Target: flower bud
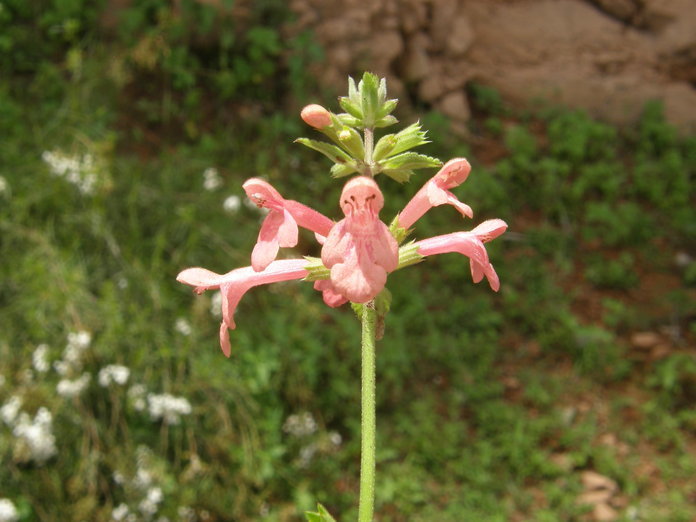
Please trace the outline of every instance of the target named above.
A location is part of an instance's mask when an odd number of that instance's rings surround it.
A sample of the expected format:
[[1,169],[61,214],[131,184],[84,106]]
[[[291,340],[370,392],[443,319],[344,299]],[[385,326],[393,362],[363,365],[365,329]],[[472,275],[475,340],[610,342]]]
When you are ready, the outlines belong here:
[[327,109],[317,104],[310,104],[303,108],[301,112],[301,117],[304,122],[313,127],[318,129],[322,129],[332,124],[331,115]]

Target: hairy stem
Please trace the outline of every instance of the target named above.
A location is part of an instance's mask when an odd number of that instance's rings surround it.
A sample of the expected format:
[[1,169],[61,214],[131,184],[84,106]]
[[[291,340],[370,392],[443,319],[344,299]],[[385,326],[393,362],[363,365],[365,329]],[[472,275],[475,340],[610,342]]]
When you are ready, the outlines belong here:
[[373,160],[374,138],[374,129],[365,127],[364,130],[364,146],[365,154],[364,161],[367,166],[368,170],[367,175],[374,177],[373,167],[374,165]]
[[373,301],[363,305],[362,320],[362,385],[361,408],[361,457],[359,511],[358,522],[372,522],[374,505],[376,434],[375,372],[375,341],[376,313]]

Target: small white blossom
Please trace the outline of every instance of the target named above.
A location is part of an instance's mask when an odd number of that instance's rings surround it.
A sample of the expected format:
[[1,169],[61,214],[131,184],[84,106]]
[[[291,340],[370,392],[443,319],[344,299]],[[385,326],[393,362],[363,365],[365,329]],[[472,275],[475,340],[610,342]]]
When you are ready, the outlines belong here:
[[48,346],[45,344],[41,344],[37,346],[32,356],[32,362],[35,370],[40,373],[45,373],[50,369],[50,365],[47,359],[48,351]]
[[61,379],[56,388],[57,393],[64,398],[72,398],[81,394],[88,385],[91,379],[91,375],[89,373],[85,372],[78,378],[74,380],[66,379]]
[[122,485],[125,483],[125,479],[124,475],[120,472],[118,471],[114,471],[112,475],[112,479],[116,485]]
[[188,321],[184,318],[178,318],[175,323],[175,330],[184,336],[188,336],[192,333],[192,329]]
[[335,446],[340,446],[342,443],[342,437],[339,432],[333,431],[328,434],[330,442]]
[[21,397],[17,396],[12,396],[3,405],[0,409],[0,417],[6,425],[10,426],[14,426],[15,422],[17,419],[22,403]]
[[44,151],[42,154],[42,159],[48,166],[52,174],[58,177],[63,177],[70,183],[76,186],[81,193],[86,194],[93,194],[98,177],[94,157],[90,154],[71,156],[59,151]]
[[190,414],[192,410],[190,403],[186,398],[173,396],[169,394],[150,394],[147,396],[148,404],[148,410],[152,420],[162,420],[167,424],[175,425],[179,423],[181,416]]
[[0,498],[0,522],[15,522],[19,520],[19,514],[13,502],[6,498]]
[[179,518],[182,522],[195,522],[196,518],[195,510],[188,506],[180,506],[177,510],[177,514]]
[[163,499],[163,494],[161,488],[157,487],[153,487],[148,490],[147,495],[147,500],[155,504],[161,503]]
[[211,301],[211,314],[215,317],[221,317],[222,313],[222,295],[220,291],[218,291],[212,294]]
[[136,471],[136,475],[133,481],[133,485],[138,489],[144,490],[150,486],[153,482],[153,478],[151,474],[147,469],[141,467]]
[[290,415],[286,420],[283,426],[283,431],[295,437],[304,437],[313,434],[317,429],[317,424],[310,412],[303,412],[296,414]]
[[89,347],[91,343],[91,334],[86,331],[79,331],[77,332],[72,332],[68,334],[68,345],[73,346],[79,349],[83,350]]
[[204,180],[203,185],[206,191],[211,191],[215,190],[222,185],[222,181],[220,177],[217,169],[213,167],[208,167],[203,173]]
[[121,365],[110,364],[100,369],[98,376],[99,385],[103,387],[107,387],[113,383],[123,386],[128,381],[130,374],[130,369]]
[[315,444],[310,444],[307,446],[303,447],[300,451],[299,459],[299,463],[298,463],[300,467],[304,468],[308,467],[312,460],[316,452],[317,448]]
[[120,505],[113,509],[111,514],[112,520],[117,521],[121,521],[126,519],[130,512],[129,508],[126,504],[122,503]]
[[145,399],[146,389],[144,385],[140,384],[135,384],[130,387],[128,391],[128,396],[132,403],[134,408],[138,411],[143,411],[146,407],[146,403]]
[[227,213],[233,214],[238,212],[241,206],[241,198],[237,195],[230,195],[225,199],[223,203],[223,207],[224,211],[229,212]]
[[23,449],[28,452],[27,458],[41,464],[54,456],[57,452],[55,444],[55,437],[52,433],[52,416],[49,410],[43,407],[38,410],[33,423],[27,414],[21,415],[19,421],[13,430],[13,435],[19,439]]

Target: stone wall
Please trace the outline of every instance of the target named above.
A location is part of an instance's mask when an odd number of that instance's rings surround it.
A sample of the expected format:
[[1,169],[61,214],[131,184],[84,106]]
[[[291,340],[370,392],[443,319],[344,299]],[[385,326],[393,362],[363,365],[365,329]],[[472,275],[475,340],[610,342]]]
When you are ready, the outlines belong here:
[[524,103],[537,97],[587,109],[590,113],[616,123],[631,123],[636,119],[646,101],[658,98],[663,100],[667,117],[687,133],[696,130],[696,0],[373,0],[291,0],[291,7],[299,16],[291,32],[311,28],[326,51],[326,62],[317,65],[315,73],[320,82],[344,92],[347,76],[367,69],[387,77],[391,92],[405,101],[411,100],[431,105],[462,125],[470,116],[465,86],[471,81],[497,88],[507,100]]

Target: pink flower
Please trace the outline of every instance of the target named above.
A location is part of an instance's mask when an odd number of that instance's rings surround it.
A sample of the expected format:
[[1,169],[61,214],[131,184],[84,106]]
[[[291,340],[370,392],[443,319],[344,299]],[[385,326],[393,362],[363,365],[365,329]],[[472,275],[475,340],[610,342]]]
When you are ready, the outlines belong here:
[[[262,284],[306,278],[315,281],[314,288],[322,292],[324,301],[328,306],[337,307],[347,302],[366,303],[373,299],[383,290],[389,273],[431,255],[456,252],[469,257],[473,281],[479,282],[486,277],[492,289],[498,291],[500,284],[497,274],[489,259],[484,243],[501,235],[508,226],[500,219],[487,220],[468,232],[461,231],[425,239],[402,247],[403,265],[399,266],[399,248],[396,240],[379,217],[384,201],[381,191],[372,178],[359,176],[347,182],[341,194],[340,205],[345,217],[337,223],[301,203],[284,199],[268,182],[253,178],[244,183],[244,189],[251,200],[261,207],[269,209],[252,254],[252,265],[221,275],[202,268],[189,268],[178,274],[177,281],[194,287],[196,292],[219,288],[223,297],[222,304],[223,320],[220,327],[220,344],[225,355],[230,356],[229,329],[235,329],[234,315],[238,302],[248,290]],[[447,190],[465,181],[470,169],[466,159],[455,159],[447,163],[413,198],[399,216],[398,225],[407,229],[431,207],[447,203],[453,205],[464,215],[471,217],[472,211]],[[322,246],[321,259],[274,260],[280,247],[297,245],[298,225],[313,232]]]
[[281,260],[272,262],[262,271],[257,271],[251,267],[238,268],[222,275],[213,272],[203,268],[196,267],[186,269],[177,275],[177,281],[195,287],[195,291],[199,294],[206,290],[219,288],[222,294],[222,314],[223,318],[220,328],[220,342],[223,353],[229,358],[231,351],[228,329],[235,329],[234,313],[239,302],[245,293],[253,287],[270,283],[305,278],[309,272],[305,269],[307,262],[303,259]]
[[252,253],[251,260],[252,267],[257,271],[262,271],[276,258],[280,247],[292,247],[296,245],[298,240],[298,225],[313,231],[321,236],[326,236],[329,232],[334,223],[327,217],[302,204],[292,200],[286,200],[267,182],[258,178],[251,178],[244,183],[243,187],[250,199],[259,206],[270,210],[262,225],[257,241]]
[[333,291],[351,302],[364,303],[374,298],[384,287],[388,273],[396,269],[398,265],[398,245],[388,228],[378,217],[384,203],[382,193],[373,179],[361,176],[351,179],[345,186],[341,195],[341,207],[346,217],[332,228],[321,251],[321,258],[324,265],[331,270],[331,280]]
[[322,106],[317,104],[311,104],[304,107],[301,112],[301,117],[303,121],[314,128],[321,129],[331,125],[332,123],[330,112]]
[[456,232],[415,242],[418,253],[424,256],[453,252],[457,252],[470,258],[470,263],[472,278],[475,283],[480,282],[485,274],[491,288],[495,291],[499,290],[500,285],[498,276],[489,260],[484,243],[493,239],[504,233],[508,225],[500,219],[492,219],[482,223],[469,232]]
[[473,214],[471,207],[459,201],[448,189],[456,187],[465,181],[469,174],[471,167],[467,160],[463,158],[456,158],[447,162],[415,195],[399,215],[399,226],[407,229],[411,226],[432,207],[447,204],[454,206],[462,215],[472,218]]

